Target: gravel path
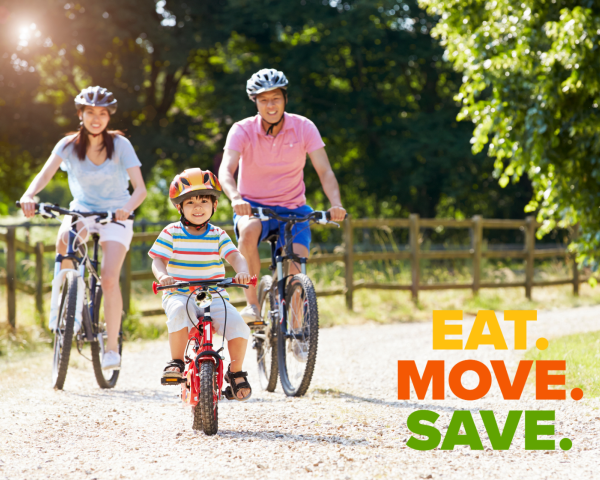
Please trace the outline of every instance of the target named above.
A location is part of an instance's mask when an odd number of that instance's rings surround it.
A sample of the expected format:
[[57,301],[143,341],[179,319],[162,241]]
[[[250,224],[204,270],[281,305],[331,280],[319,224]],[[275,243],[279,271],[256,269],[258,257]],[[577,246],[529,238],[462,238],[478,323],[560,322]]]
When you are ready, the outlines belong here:
[[[100,390],[95,384],[90,364],[76,353],[63,391],[57,392],[49,388],[50,354],[33,356],[31,362],[0,366],[3,371],[0,381],[0,479],[130,479],[239,478],[454,478],[600,478],[600,399],[553,402],[535,402],[530,384],[521,401],[503,402],[495,382],[492,391],[481,401],[465,402],[452,397],[442,401],[397,401],[397,361],[401,359],[417,359],[421,369],[426,359],[445,359],[447,366],[466,358],[505,359],[514,368],[521,354],[509,351],[432,352],[431,347],[431,323],[349,326],[321,330],[316,373],[309,393],[303,398],[286,398],[279,388],[271,394],[260,392],[253,349],[248,352],[250,379],[255,388],[253,398],[245,403],[226,401],[220,404],[220,432],[212,438],[191,430],[191,413],[176,398],[178,387],[161,387],[158,378],[169,352],[166,342],[127,344],[122,374],[115,390]],[[406,417],[417,408],[428,408],[441,414],[435,426],[447,426],[454,409],[493,409],[502,426],[508,410],[556,409],[556,440],[569,436],[574,442],[569,452],[525,452],[522,419],[510,451],[492,451],[479,415],[474,415],[486,451],[471,451],[464,446],[451,451],[418,452],[405,446],[409,433],[406,427]],[[529,326],[529,346],[541,335],[549,339],[568,333],[600,330],[600,306],[540,313],[537,321]],[[512,322],[502,322],[508,346],[512,345]],[[473,317],[465,317],[463,332],[469,332]]]

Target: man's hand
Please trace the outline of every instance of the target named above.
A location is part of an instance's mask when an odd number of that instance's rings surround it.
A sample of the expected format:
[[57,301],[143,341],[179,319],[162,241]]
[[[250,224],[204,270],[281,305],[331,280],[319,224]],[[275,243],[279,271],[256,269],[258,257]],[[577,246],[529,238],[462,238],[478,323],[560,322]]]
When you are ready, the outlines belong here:
[[329,209],[328,212],[330,212],[331,220],[332,221],[336,222],[340,222],[344,220],[346,215],[346,211],[343,207],[339,206],[334,206]]
[[166,286],[175,284],[176,282],[174,278],[168,275],[163,274],[159,279],[158,279],[161,285],[162,286]]
[[236,274],[235,279],[236,283],[245,285],[249,283],[251,279],[251,277],[249,273],[245,272],[240,272]]
[[246,216],[244,215],[251,216],[252,214],[251,207],[250,203],[240,198],[240,199],[232,201],[232,206],[235,213],[239,216]]
[[115,215],[115,219],[118,221],[123,221],[127,220],[131,212],[130,211],[123,208],[116,210]]

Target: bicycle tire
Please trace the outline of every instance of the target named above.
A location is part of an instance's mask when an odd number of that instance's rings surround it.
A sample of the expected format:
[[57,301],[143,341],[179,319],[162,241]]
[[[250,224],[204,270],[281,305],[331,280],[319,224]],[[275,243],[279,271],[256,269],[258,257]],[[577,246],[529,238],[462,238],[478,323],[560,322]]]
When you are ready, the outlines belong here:
[[53,388],[59,390],[63,389],[66,378],[73,338],[75,316],[77,300],[77,278],[71,271],[65,275],[62,287],[62,291],[61,302],[58,314],[57,328],[54,339],[54,355],[53,360],[52,383]]
[[200,385],[199,400],[194,412],[194,427],[200,423],[197,419],[198,413],[201,417],[202,429],[206,435],[213,435],[217,433],[218,429],[218,385],[215,372],[215,364],[211,361],[203,361],[200,366]]
[[262,319],[267,325],[263,330],[256,333],[264,335],[264,338],[255,338],[259,376],[261,387],[265,391],[273,392],[277,386],[278,374],[277,340],[276,331],[278,322],[277,317],[273,318],[268,312],[273,312],[276,304],[275,297],[276,293],[272,291],[272,284],[273,280],[270,275],[266,275],[261,278],[258,290],[258,296]]
[[[279,322],[278,341],[278,359],[280,378],[283,390],[287,396],[303,396],[310,386],[316,361],[318,342],[318,311],[316,293],[312,282],[308,276],[303,274],[295,274],[290,280],[286,288],[285,303],[287,323],[292,322],[293,296],[299,291],[302,304],[302,332],[296,332]],[[294,367],[295,372],[290,372],[293,364],[303,365],[303,367]],[[284,326],[288,331],[284,331]]]
[[[121,370],[112,370],[110,374],[106,371],[102,370],[102,365],[103,345],[105,333],[105,327],[100,321],[101,307],[103,295],[102,289],[99,285],[96,291],[94,305],[93,331],[96,337],[94,341],[90,345],[93,368],[96,380],[100,388],[107,389],[115,387]],[[120,329],[119,334],[119,354],[122,355],[122,333]],[[102,339],[99,338],[101,334]]]

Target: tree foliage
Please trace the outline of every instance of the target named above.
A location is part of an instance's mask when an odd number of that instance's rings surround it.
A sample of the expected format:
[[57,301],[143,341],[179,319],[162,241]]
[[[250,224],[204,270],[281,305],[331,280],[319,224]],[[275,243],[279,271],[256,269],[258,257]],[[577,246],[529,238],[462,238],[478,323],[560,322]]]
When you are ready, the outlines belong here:
[[527,173],[532,181],[535,195],[526,210],[538,212],[538,220],[544,222],[543,233],[557,226],[580,224],[582,233],[576,245],[580,253],[580,260],[593,258],[600,242],[600,169],[600,125],[598,111],[600,100],[600,6],[595,1],[543,0],[453,0],[421,0],[429,13],[441,18],[432,33],[446,48],[445,55],[464,76],[457,99],[464,104],[458,118],[472,120],[475,125],[472,141],[475,154],[487,147],[487,153],[495,158],[495,173],[502,185]]
[[[78,127],[71,100],[81,87],[96,83],[110,88],[119,100],[119,110],[110,125],[127,131],[140,157],[152,195],[142,210],[155,216],[169,211],[159,209],[169,180],[175,170],[192,166],[215,168],[231,123],[256,113],[244,90],[247,77],[262,67],[283,69],[290,81],[288,111],[307,116],[316,123],[327,144],[327,150],[342,188],[343,199],[354,215],[406,215],[412,211],[428,217],[436,215],[468,216],[479,213],[489,216],[520,216],[531,195],[527,180],[502,190],[492,178],[493,160],[484,154],[474,155],[470,152],[470,125],[455,121],[459,108],[453,98],[461,79],[443,60],[443,48],[429,35],[436,21],[419,8],[415,0],[359,0],[347,1],[295,0],[287,2],[268,0],[229,0],[222,2],[203,2],[120,0],[66,2],[62,0],[7,0],[8,18],[0,32],[0,169],[6,170],[0,194],[11,200],[19,197],[27,181],[38,169],[61,134]],[[315,206],[327,206],[314,169],[306,167],[307,196]]]

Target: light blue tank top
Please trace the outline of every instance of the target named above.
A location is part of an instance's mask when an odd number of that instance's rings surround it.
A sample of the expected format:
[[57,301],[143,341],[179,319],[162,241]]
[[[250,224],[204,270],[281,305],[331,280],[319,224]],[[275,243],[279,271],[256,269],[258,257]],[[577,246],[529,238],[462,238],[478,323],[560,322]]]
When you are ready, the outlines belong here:
[[86,156],[85,160],[80,160],[75,152],[73,143],[66,145],[75,135],[62,138],[51,152],[62,158],[61,169],[67,172],[69,186],[74,199],[72,205],[78,205],[90,211],[109,211],[114,212],[125,205],[131,196],[128,191],[129,181],[128,168],[142,166],[130,141],[119,134],[114,137],[114,151],[111,159],[107,158],[105,162],[100,165],[96,165]]

